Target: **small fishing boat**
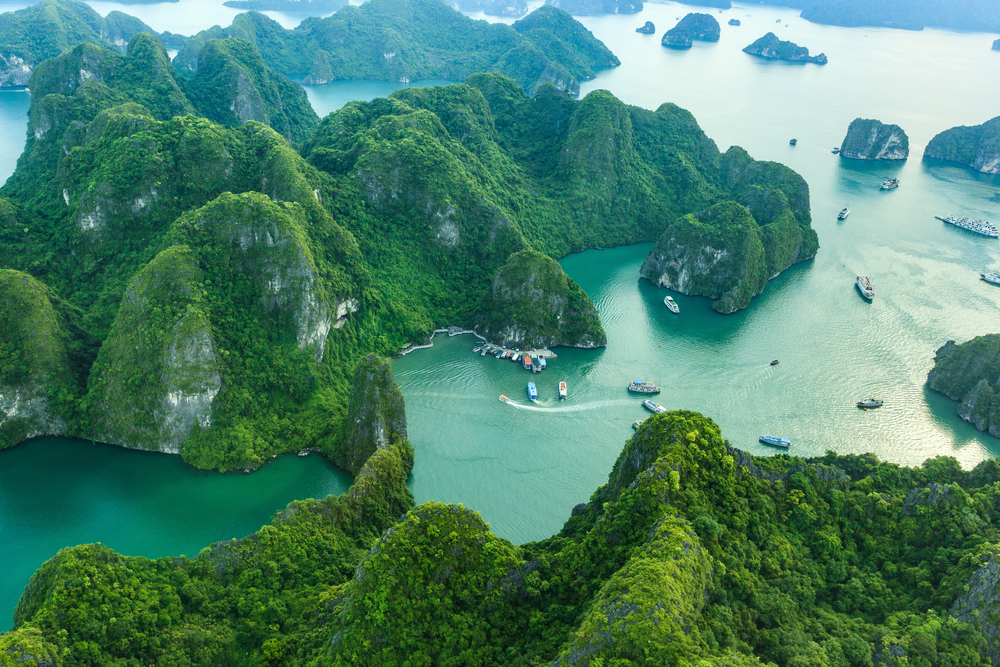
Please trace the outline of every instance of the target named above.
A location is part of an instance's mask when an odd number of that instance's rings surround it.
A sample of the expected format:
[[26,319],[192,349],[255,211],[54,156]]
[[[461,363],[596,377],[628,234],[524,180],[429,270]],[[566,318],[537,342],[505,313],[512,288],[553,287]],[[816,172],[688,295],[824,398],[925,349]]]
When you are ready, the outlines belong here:
[[844,207],[846,208],[841,209],[837,217],[838,220],[845,220],[850,213],[849,207]]
[[856,284],[862,295],[866,300],[872,301],[875,294],[873,286],[868,277],[864,276],[857,276]]
[[866,409],[871,408],[881,407],[884,403],[883,399],[877,397],[860,400],[857,404],[857,407]]
[[646,399],[642,404],[646,409],[655,414],[666,412],[667,410],[664,406],[654,403],[650,400]]
[[774,436],[764,435],[759,437],[760,442],[777,447],[786,448],[790,446],[791,442],[790,440]]
[[305,450],[298,452],[297,456],[300,457],[305,457],[309,455],[309,451]]
[[644,420],[636,420],[632,425],[633,430],[637,430],[642,424]]
[[797,143],[797,139],[794,138],[790,140],[789,143],[791,146],[795,146]]
[[679,314],[679,306],[672,297],[668,295],[664,299],[664,304],[672,313]]
[[900,182],[898,178],[890,178],[883,181],[880,187],[881,190],[890,190],[895,189],[899,187]]
[[831,152],[834,154],[839,154],[841,149],[838,147],[834,147]]
[[529,400],[533,401],[537,401],[538,396],[536,387],[534,383],[529,381],[527,384],[527,392]]
[[770,362],[770,366],[775,366],[779,364],[781,362],[778,360],[772,360],[774,361]]
[[523,367],[527,370],[532,370],[532,363],[531,359],[529,355],[525,354],[522,358]]
[[506,403],[510,403],[511,401],[508,397],[504,395],[500,395],[499,398],[500,401]]
[[543,370],[539,358],[532,357],[533,366],[532,371],[535,373],[539,373]]
[[538,359],[538,363],[540,370],[545,370],[547,366],[547,365],[546,361],[544,357],[539,356]]
[[558,385],[558,392],[560,400],[566,400],[567,396],[567,385],[565,381],[560,381]]

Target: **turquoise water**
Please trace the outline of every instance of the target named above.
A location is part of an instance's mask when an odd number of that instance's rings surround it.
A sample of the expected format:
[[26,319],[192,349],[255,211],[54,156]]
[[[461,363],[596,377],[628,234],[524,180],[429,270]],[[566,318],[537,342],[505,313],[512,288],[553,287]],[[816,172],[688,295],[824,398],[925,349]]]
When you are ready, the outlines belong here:
[[155,558],[183,554],[192,557],[214,541],[245,537],[267,523],[292,500],[344,493],[350,484],[350,476],[315,454],[305,457],[288,455],[276,458],[254,474],[205,472],[193,469],[175,457],[62,438],[43,438],[0,452],[0,560],[3,564],[3,575],[0,579],[0,631],[10,627],[15,605],[34,570],[62,548],[78,544],[100,542],[122,554]]
[[17,160],[21,153],[25,144],[30,96],[26,91],[0,91],[0,183],[4,182],[15,170]]
[[338,81],[327,84],[304,87],[310,102],[315,111],[321,118],[341,108],[348,102],[357,100],[369,101],[378,97],[384,97],[401,88],[417,88],[430,86],[447,85],[456,82],[445,80],[423,80],[405,84],[394,82],[361,80],[363,81]]

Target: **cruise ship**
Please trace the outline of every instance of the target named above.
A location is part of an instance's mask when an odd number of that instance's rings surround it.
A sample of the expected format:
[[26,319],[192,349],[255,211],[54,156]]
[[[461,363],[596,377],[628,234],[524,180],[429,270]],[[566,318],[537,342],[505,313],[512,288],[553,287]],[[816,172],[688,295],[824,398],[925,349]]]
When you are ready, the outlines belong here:
[[880,189],[883,190],[887,190],[894,189],[898,187],[900,183],[898,178],[891,178],[882,182]]
[[679,314],[679,306],[672,297],[668,295],[664,299],[664,304],[672,313]]
[[837,217],[838,220],[845,220],[850,213],[850,208],[846,207],[841,209]]
[[642,404],[646,409],[655,414],[666,412],[667,410],[664,406],[654,403],[650,400],[646,399]]
[[527,392],[529,400],[537,401],[538,396],[536,387],[534,383],[529,381],[527,384]]
[[994,273],[989,273],[985,274],[981,274],[981,280],[988,282],[995,285],[1000,285],[1000,274]]
[[758,439],[763,443],[778,447],[787,448],[790,446],[791,442],[790,440],[774,436],[763,435]]
[[870,280],[865,276],[857,276],[857,286],[864,297],[870,301],[874,298],[875,292]]
[[976,219],[971,219],[955,215],[950,215],[946,216],[934,216],[938,219],[944,222],[988,237],[997,238],[1000,234],[995,226],[989,222]]
[[654,394],[660,393],[660,388],[655,385],[641,381],[632,381],[628,387],[628,391],[635,393]]

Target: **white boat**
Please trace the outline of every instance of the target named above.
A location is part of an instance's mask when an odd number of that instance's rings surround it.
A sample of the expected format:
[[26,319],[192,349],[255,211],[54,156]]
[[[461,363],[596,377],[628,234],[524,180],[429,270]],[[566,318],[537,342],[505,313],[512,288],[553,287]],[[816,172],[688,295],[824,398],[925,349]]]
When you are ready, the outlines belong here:
[[644,420],[636,420],[632,425],[633,430],[637,430],[642,424]]
[[884,402],[881,398],[875,397],[861,400],[857,403],[857,407],[866,409],[871,408],[881,407]]
[[664,299],[664,305],[672,312],[679,315],[679,306],[671,296],[667,295]]
[[504,395],[500,395],[499,398],[500,401],[506,403],[510,403],[511,401],[508,397]]
[[981,274],[981,280],[982,280],[995,285],[1000,285],[1000,274],[994,273],[989,273],[985,274]]
[[948,224],[989,237],[997,238],[1000,234],[997,229],[992,223],[981,220],[967,218],[955,215],[950,215],[946,216],[934,216],[938,219]]
[[863,296],[870,301],[874,298],[875,292],[870,280],[865,276],[857,276],[857,281],[856,283]]
[[774,436],[763,435],[758,439],[763,443],[782,448],[788,448],[792,444],[790,440]]
[[632,381],[628,387],[628,391],[635,393],[654,394],[660,393],[660,388],[653,384],[642,381]]
[[665,407],[659,404],[654,403],[650,400],[645,400],[642,404],[646,409],[656,414],[662,413],[668,411]]
[[560,381],[558,387],[558,391],[560,400],[566,400],[567,396],[567,385],[565,381]]
[[880,187],[881,190],[887,190],[894,189],[899,187],[900,182],[898,178],[891,178],[884,181],[883,182]]
[[837,217],[838,220],[845,220],[850,213],[850,208],[846,207],[841,209]]

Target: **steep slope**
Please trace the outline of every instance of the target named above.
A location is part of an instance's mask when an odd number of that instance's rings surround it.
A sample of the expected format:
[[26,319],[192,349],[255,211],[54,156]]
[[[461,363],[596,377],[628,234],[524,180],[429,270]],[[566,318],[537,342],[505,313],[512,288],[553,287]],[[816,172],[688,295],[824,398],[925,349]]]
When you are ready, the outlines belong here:
[[689,13],[682,18],[675,27],[666,32],[661,41],[661,45],[673,48],[683,49],[692,47],[694,40],[714,42],[719,41],[721,29],[717,20],[710,15],[701,13]]
[[936,351],[934,368],[929,372],[927,383],[930,388],[944,394],[953,400],[961,401],[958,411],[960,417],[974,425],[978,430],[987,432],[995,437],[1000,437],[1000,375],[1000,334],[988,334],[957,345],[951,340]]
[[815,56],[810,56],[808,48],[800,46],[790,41],[780,40],[774,33],[770,32],[743,49],[745,53],[761,58],[781,60],[795,62],[810,62],[822,65],[827,64],[828,60],[825,54],[821,53]]
[[929,142],[924,152],[924,157],[957,162],[983,173],[995,174],[1000,173],[1000,116],[977,126],[959,126],[939,133]]
[[842,158],[865,160],[905,160],[908,156],[909,148],[907,134],[897,125],[885,124],[877,120],[856,118],[850,125],[841,146],[840,154]]
[[542,83],[553,83],[572,92],[579,91],[579,81],[594,78],[597,69],[620,65],[618,60],[600,41],[567,14],[552,7],[542,7],[512,26],[474,21],[439,0],[373,0],[360,6],[347,6],[328,18],[308,18],[293,30],[286,30],[276,22],[256,12],[238,15],[228,29],[216,27],[191,37],[173,61],[183,75],[193,75],[198,69],[197,53],[208,39],[238,38],[253,42],[269,68],[310,85],[344,79],[373,79],[406,82],[421,79],[463,80],[475,72],[498,71],[506,74],[532,93]]

